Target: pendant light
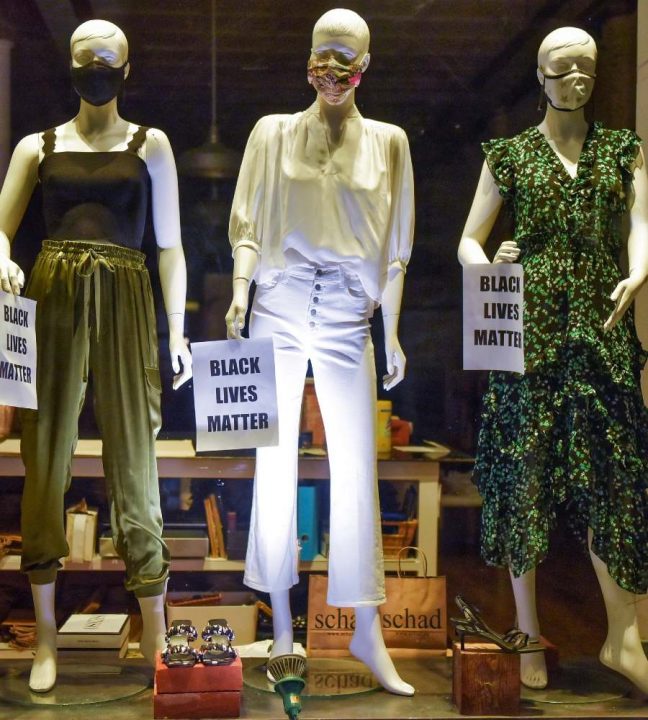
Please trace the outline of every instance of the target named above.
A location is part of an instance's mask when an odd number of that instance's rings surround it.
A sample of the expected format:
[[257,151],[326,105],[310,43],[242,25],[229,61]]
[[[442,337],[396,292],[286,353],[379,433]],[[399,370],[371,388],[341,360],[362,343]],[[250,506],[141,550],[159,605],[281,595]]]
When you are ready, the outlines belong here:
[[211,0],[211,80],[210,84],[211,96],[211,108],[209,134],[205,143],[181,154],[178,160],[178,170],[181,175],[214,180],[237,178],[241,160],[241,154],[224,146],[220,141],[216,118],[216,97],[217,93],[216,80],[216,0]]

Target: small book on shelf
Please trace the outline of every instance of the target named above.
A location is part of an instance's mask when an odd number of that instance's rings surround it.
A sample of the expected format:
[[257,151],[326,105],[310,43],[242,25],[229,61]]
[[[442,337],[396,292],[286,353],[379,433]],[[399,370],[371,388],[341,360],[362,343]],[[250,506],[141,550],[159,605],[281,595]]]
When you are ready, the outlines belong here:
[[57,648],[65,648],[120,649],[128,637],[130,626],[129,616],[125,614],[72,614],[58,631],[57,638]]

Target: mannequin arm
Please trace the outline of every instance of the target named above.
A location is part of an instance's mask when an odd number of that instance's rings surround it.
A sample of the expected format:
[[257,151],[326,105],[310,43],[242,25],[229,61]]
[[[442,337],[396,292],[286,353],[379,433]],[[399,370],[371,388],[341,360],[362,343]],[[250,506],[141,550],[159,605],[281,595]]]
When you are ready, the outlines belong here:
[[172,150],[165,134],[159,130],[152,129],[147,133],[146,152],[146,160],[152,184],[152,214],[156,240],[159,249],[158,256],[158,266],[165,307],[169,324],[169,347],[172,365],[175,375],[173,385],[175,390],[192,377],[192,359],[184,335],[184,318],[186,298],[186,265],[181,240],[177,176]]
[[381,306],[384,330],[387,373],[383,378],[384,389],[389,390],[401,382],[405,375],[406,359],[398,338],[398,328],[405,273],[399,270],[390,273],[381,300]]
[[610,331],[625,313],[633,301],[636,295],[648,277],[648,180],[643,153],[640,149],[633,180],[634,192],[634,202],[630,211],[630,228],[628,242],[629,276],[618,284],[610,296],[615,305],[614,309],[604,324],[604,331]]
[[259,255],[255,249],[246,245],[240,245],[234,252],[233,289],[233,298],[226,316],[227,337],[231,339],[240,339],[242,330],[245,324],[245,316],[247,311],[249,298],[249,285],[258,264]]
[[[483,249],[493,227],[503,202],[496,184],[486,162],[484,162],[473,201],[462,235],[458,249],[458,257],[461,265],[474,264],[490,263]],[[519,254],[519,249],[514,241],[504,241],[498,251],[493,262],[514,262]]]
[[24,275],[21,269],[10,259],[11,243],[23,217],[37,181],[38,173],[39,135],[33,134],[22,139],[14,150],[0,196],[0,285],[4,291],[19,294],[24,282]]

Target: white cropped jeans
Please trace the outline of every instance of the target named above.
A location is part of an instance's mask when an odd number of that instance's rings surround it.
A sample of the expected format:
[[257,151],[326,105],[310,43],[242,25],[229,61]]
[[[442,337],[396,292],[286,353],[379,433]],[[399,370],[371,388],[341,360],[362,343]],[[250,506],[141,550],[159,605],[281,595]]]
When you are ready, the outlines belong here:
[[266,592],[285,591],[298,582],[298,552],[296,518],[298,441],[301,405],[308,359],[312,364],[315,385],[325,427],[330,471],[330,532],[328,602],[334,606],[349,607],[380,604],[385,601],[383,560],[379,510],[376,451],[376,370],[369,325],[374,305],[356,276],[348,276],[338,265],[302,265],[285,270],[273,282],[257,287],[251,313],[250,337],[275,337],[279,429],[279,446],[257,449],[253,502],[244,581],[251,588]]

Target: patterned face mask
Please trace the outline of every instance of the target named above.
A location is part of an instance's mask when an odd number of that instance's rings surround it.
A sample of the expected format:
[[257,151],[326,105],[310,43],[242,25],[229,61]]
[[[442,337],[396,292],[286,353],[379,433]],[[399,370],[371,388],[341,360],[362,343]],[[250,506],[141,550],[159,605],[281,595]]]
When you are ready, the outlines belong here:
[[356,87],[360,84],[362,73],[362,66],[358,64],[343,65],[332,58],[323,61],[313,58],[309,60],[307,67],[307,75],[309,83],[313,85],[318,92],[325,92],[328,90],[346,91]]

